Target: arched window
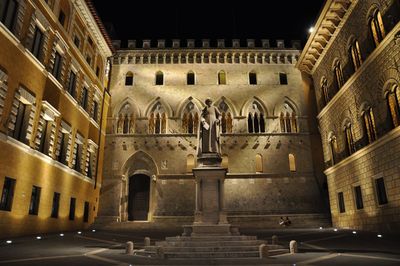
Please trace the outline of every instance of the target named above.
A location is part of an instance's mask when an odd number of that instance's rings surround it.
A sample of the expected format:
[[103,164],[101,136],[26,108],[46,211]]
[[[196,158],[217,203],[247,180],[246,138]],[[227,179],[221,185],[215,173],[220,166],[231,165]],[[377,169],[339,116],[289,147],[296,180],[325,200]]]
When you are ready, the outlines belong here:
[[232,118],[231,111],[229,107],[226,103],[224,99],[218,104],[218,107],[221,113],[221,129],[222,133],[232,133],[232,126],[233,128],[232,121],[233,123]]
[[344,133],[346,141],[346,151],[349,156],[355,152],[355,147],[353,138],[352,127],[351,123],[347,123],[344,128]]
[[254,131],[253,121],[253,117],[252,113],[249,113],[248,116],[248,131],[249,133],[253,133]]
[[291,129],[293,133],[297,133],[298,132],[297,117],[295,112],[293,110],[291,117]]
[[362,115],[363,117],[364,124],[364,128],[368,136],[368,142],[371,143],[377,139],[377,136],[375,123],[373,111],[371,107],[370,107],[364,111]]
[[289,154],[288,158],[289,160],[289,168],[291,172],[296,172],[296,165],[295,156],[293,154]]
[[249,84],[252,85],[257,85],[257,76],[256,72],[253,71],[249,73]]
[[218,77],[218,84],[221,85],[226,85],[226,74],[225,72],[221,70],[220,72],[219,70]]
[[232,133],[233,124],[232,120],[232,116],[231,113],[227,113],[226,118],[227,116],[226,121],[226,133]]
[[133,74],[132,72],[128,72],[125,77],[125,86],[132,86],[133,84]]
[[388,92],[386,96],[388,109],[390,114],[393,129],[394,128],[400,125],[400,91],[398,86],[394,85],[391,91]]
[[263,158],[261,154],[256,154],[255,161],[255,171],[258,173],[262,173],[263,171]]
[[331,136],[329,140],[329,144],[331,155],[331,166],[333,166],[336,162],[337,146],[337,141],[335,136]]
[[265,133],[266,128],[265,125],[265,118],[263,109],[261,105],[256,101],[255,100],[249,108],[248,123],[248,132],[251,133]]
[[156,73],[155,80],[155,85],[164,85],[164,76],[163,72],[159,71]]
[[350,47],[350,51],[349,51],[352,61],[354,69],[354,71],[358,70],[362,63],[362,59],[360,49],[359,44],[357,40],[355,40]]
[[159,101],[153,108],[151,114],[150,112],[148,130],[149,128],[149,134],[157,134],[166,133],[166,129],[167,117],[166,113],[161,103]]
[[182,119],[182,132],[186,133],[193,134],[197,133],[199,121],[199,111],[198,109],[193,102],[189,102],[186,106],[183,112]]
[[326,78],[324,77],[323,76],[321,83],[321,91],[325,104],[328,104],[330,100],[329,98],[328,87],[328,83]]
[[229,167],[229,161],[228,156],[224,154],[223,156],[222,154],[222,164],[221,162],[222,167],[228,169]]
[[189,71],[187,74],[187,85],[195,85],[195,73],[193,71]]
[[344,84],[344,81],[342,69],[340,62],[341,61],[337,61],[334,67],[334,71],[337,87],[338,91]]
[[376,48],[385,37],[386,35],[384,26],[381,14],[379,10],[376,10],[370,20],[369,24],[371,32],[374,42]]
[[195,167],[195,159],[194,155],[190,154],[188,155],[187,156],[187,164],[186,171],[187,173],[191,173],[193,168]]
[[221,117],[221,127],[222,133],[226,133],[226,128],[227,130],[226,123],[226,116],[225,112],[222,112]]
[[132,104],[126,103],[121,109],[119,112],[117,119],[117,134],[132,134],[134,133],[135,123],[135,119],[133,109],[131,105]]

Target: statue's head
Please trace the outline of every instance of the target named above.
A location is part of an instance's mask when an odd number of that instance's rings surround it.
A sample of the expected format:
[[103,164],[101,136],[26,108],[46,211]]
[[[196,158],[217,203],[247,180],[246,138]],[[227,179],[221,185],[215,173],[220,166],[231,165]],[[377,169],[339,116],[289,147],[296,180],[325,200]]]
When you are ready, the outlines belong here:
[[205,101],[205,103],[209,108],[211,106],[212,102],[213,101],[209,98],[208,97]]

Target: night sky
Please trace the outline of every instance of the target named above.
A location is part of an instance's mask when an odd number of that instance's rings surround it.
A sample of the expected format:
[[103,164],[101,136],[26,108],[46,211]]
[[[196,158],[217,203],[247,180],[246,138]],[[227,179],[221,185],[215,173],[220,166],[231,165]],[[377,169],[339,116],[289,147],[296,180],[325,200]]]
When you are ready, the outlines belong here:
[[273,40],[282,39],[289,41],[293,39],[302,40],[302,46],[306,43],[308,28],[314,24],[325,0],[296,0],[292,1],[274,0],[264,1],[265,9],[258,6],[263,1],[243,1],[239,4],[232,4],[233,1],[189,1],[181,3],[172,1],[150,1],[114,0],[110,1],[100,0],[92,0],[107,29],[110,31],[110,24],[113,24],[114,32],[110,32],[112,39],[134,39],[138,40],[147,39],[170,39],[175,38],[186,39],[191,38],[199,40],[203,38],[215,39],[220,38],[230,39],[235,38],[244,39],[248,38],[261,39],[270,39],[273,45]]

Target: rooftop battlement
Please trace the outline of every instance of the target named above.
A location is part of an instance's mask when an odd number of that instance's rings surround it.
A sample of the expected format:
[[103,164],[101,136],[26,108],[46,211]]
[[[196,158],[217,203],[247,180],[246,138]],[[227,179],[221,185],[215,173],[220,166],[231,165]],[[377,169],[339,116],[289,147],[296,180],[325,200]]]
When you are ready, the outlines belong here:
[[229,39],[231,40],[223,39],[203,39],[199,40],[195,39],[187,39],[183,40],[179,39],[159,39],[155,40],[147,39],[142,40],[129,40],[125,43],[120,40],[113,40],[112,42],[114,49],[118,50],[159,49],[275,49],[286,50],[292,49],[297,50],[301,50],[301,40],[292,40],[290,46],[285,46],[285,41],[282,39],[277,39],[273,46],[269,39]]

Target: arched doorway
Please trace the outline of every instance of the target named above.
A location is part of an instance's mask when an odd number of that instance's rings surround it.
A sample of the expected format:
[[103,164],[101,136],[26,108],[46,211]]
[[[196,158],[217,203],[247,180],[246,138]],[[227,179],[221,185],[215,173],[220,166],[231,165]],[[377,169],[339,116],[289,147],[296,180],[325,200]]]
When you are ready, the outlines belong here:
[[149,206],[150,186],[150,176],[143,174],[135,174],[129,178],[128,211],[128,221],[147,221],[148,219]]

